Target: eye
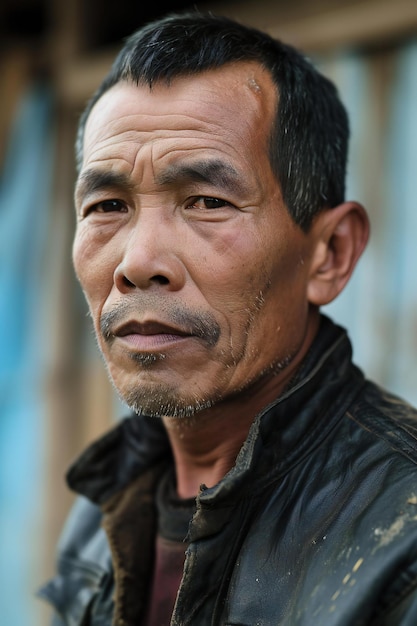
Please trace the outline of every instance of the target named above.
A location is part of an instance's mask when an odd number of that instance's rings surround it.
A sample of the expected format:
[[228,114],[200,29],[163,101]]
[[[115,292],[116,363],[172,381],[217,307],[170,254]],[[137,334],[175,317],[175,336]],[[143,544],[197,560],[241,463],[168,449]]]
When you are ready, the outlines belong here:
[[121,212],[126,213],[128,209],[125,204],[120,201],[111,199],[112,200],[104,200],[100,202],[96,203],[91,206],[86,210],[85,215],[87,215],[92,212],[105,213],[117,212]]
[[212,197],[201,196],[194,198],[189,208],[206,209],[217,209],[225,207],[232,206],[229,202],[221,199]]

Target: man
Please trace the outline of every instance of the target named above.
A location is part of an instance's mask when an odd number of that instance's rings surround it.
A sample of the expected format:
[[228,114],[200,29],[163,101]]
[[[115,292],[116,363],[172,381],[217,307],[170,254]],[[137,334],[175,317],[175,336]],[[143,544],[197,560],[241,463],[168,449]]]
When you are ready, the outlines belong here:
[[416,414],[409,406],[372,385],[351,362],[351,348],[345,332],[320,314],[320,307],[334,299],[345,286],[368,240],[368,220],[361,205],[343,200],[348,130],[346,115],[334,87],[297,52],[261,33],[222,18],[194,14],[168,17],[140,30],[130,38],[81,119],[78,143],[79,176],[76,187],[77,229],[74,246],[74,265],[88,301],[99,345],[116,389],[136,414],[88,449],[67,474],[70,486],[81,495],[61,539],[57,577],[41,592],[56,608],[55,624],[103,626],[208,625],[409,625],[417,623],[417,483]]

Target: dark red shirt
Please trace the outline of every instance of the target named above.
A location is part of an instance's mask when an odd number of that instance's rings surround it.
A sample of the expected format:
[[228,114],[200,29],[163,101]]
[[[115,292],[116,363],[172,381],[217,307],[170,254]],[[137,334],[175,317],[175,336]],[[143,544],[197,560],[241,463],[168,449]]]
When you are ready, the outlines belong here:
[[177,496],[174,476],[171,472],[163,477],[157,491],[156,500],[158,515],[158,532],[155,545],[155,560],[147,615],[142,626],[169,626],[183,572],[185,553],[187,546],[185,540],[188,530],[188,526],[195,509],[195,499],[182,500]]

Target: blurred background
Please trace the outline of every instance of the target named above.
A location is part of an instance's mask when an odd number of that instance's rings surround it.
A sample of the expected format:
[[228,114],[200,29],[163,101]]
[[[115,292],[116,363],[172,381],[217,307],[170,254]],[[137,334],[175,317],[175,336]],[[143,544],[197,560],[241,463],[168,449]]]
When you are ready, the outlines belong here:
[[[0,600],[2,624],[9,626],[40,626],[48,623],[48,609],[33,597],[36,589],[52,574],[56,539],[73,498],[64,485],[65,468],[88,443],[104,431],[125,411],[113,394],[97,351],[83,298],[75,281],[70,259],[74,223],[72,193],[74,180],[73,147],[76,122],[87,100],[108,69],[121,40],[144,22],[169,11],[188,8],[190,3],[154,1],[148,10],[143,3],[126,0],[2,0],[0,7],[0,501]],[[263,0],[234,2],[191,3],[193,7],[235,17],[301,48],[337,85],[350,114],[352,131],[347,198],[361,201],[369,211],[372,227],[371,243],[345,293],[327,311],[349,330],[355,346],[355,360],[375,380],[417,405],[417,204],[415,186],[417,175],[417,3],[413,0]]]

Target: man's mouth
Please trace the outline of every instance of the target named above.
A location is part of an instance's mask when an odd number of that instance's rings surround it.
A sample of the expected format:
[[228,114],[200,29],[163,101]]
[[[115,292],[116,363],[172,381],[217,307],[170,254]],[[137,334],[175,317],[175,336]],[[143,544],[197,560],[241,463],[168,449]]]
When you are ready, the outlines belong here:
[[210,348],[216,345],[220,336],[220,326],[212,314],[206,311],[191,311],[181,303],[167,303],[164,299],[148,296],[139,298],[131,298],[124,303],[119,304],[111,310],[101,314],[100,322],[100,333],[106,343],[110,344],[116,340],[129,345],[134,349],[141,350],[155,350],[192,339],[201,341]]
[[112,334],[113,338],[118,338],[132,349],[143,352],[144,351],[160,350],[168,346],[193,337],[192,333],[179,328],[156,321],[139,322],[135,321],[129,321],[114,330]]

